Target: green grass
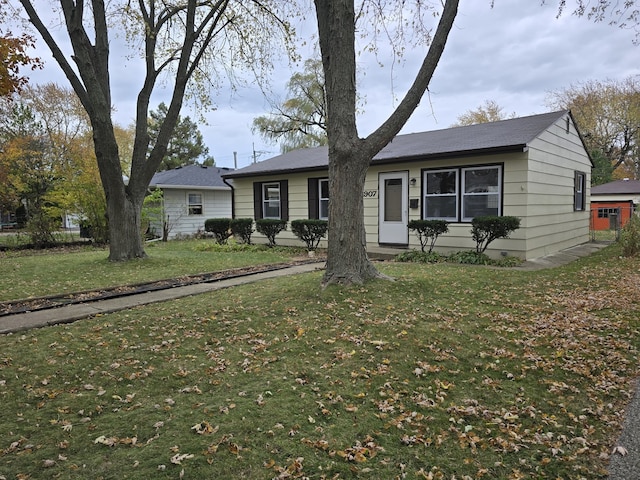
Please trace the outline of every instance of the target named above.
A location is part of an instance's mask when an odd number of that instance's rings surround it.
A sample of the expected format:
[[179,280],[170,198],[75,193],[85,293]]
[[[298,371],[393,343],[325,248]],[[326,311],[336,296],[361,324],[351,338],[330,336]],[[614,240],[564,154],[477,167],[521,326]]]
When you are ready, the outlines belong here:
[[360,287],[319,289],[320,272],[272,280],[0,338],[0,398],[3,410],[0,426],[0,475],[10,478],[122,479],[174,478],[452,479],[584,479],[606,478],[606,465],[638,370],[640,259],[620,259],[616,247],[610,247],[562,268],[532,272],[446,264],[379,264],[396,282],[378,281]]
[[146,247],[148,258],[125,263],[108,262],[108,249],[89,246],[69,251],[62,249],[57,253],[20,251],[14,252],[0,252],[0,301],[20,299],[120,285],[131,284],[192,274],[202,273],[252,265],[284,262],[301,253],[300,249],[275,248],[271,250],[261,246],[219,246],[209,239],[150,243]]

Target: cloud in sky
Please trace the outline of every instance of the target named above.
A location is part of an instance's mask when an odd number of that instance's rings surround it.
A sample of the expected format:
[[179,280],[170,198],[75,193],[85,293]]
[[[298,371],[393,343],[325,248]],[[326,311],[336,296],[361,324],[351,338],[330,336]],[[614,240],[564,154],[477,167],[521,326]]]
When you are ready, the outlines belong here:
[[[590,80],[623,79],[632,75],[640,75],[640,46],[634,46],[635,31],[619,29],[604,23],[595,24],[585,18],[574,17],[568,10],[557,19],[557,2],[541,6],[540,2],[528,0],[496,0],[492,9],[489,0],[462,1],[458,15],[443,55],[431,83],[428,94],[402,131],[406,133],[446,128],[456,121],[458,116],[481,105],[487,100],[494,100],[509,114],[513,112],[520,116],[548,111],[544,101],[549,92]],[[279,146],[264,143],[259,135],[251,132],[253,118],[269,113],[269,104],[260,88],[254,84],[238,88],[234,93],[224,88],[214,96],[215,110],[206,114],[207,124],[200,127],[210,151],[219,166],[233,167],[236,151],[238,167],[247,166],[253,158],[264,159],[279,153]],[[389,115],[412,81],[425,53],[417,49],[407,52],[402,63],[392,67],[391,57],[384,53],[390,49],[380,44],[382,68],[373,57],[359,59],[358,89],[363,103],[358,120],[359,133],[363,136],[369,134]],[[140,66],[117,57],[119,39],[112,39],[112,86],[116,121],[125,125],[132,122],[135,114],[135,101],[143,74]],[[54,81],[64,86],[66,81],[55,62],[41,45],[41,55],[46,62],[45,70],[29,75],[34,83]],[[284,99],[284,87],[294,70],[285,65],[272,74],[273,95]],[[315,48],[313,40],[306,38],[308,46],[302,56],[312,56]],[[298,31],[314,34],[314,18]],[[162,90],[153,100],[152,108],[164,99]],[[184,116],[198,117],[188,106],[183,111]]]

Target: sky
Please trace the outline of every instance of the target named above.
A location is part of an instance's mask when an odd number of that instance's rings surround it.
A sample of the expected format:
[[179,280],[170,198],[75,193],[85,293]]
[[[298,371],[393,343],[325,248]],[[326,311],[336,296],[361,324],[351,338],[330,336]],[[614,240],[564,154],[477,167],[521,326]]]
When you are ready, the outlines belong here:
[[[557,19],[557,2],[540,5],[540,0],[496,0],[492,9],[490,0],[463,0],[443,54],[431,82],[428,93],[400,133],[409,133],[448,128],[465,112],[476,109],[489,99],[498,103],[506,115],[523,116],[550,111],[545,103],[550,92],[562,90],[586,81],[622,80],[640,73],[640,47],[633,44],[637,32],[574,16],[568,11]],[[218,166],[239,168],[279,154],[279,145],[266,143],[251,128],[254,117],[268,114],[271,108],[261,89],[253,82],[233,90],[225,87],[211,96],[216,110],[204,114],[206,121],[199,126],[208,147]],[[366,136],[388,117],[412,81],[425,53],[422,48],[406,52],[402,63],[393,65],[386,45],[380,45],[378,61],[372,57],[358,58],[358,90],[362,103],[358,120],[359,136]],[[135,100],[143,73],[138,66],[118,57],[117,39],[112,49],[111,70],[115,121],[123,125],[132,123],[135,113]],[[43,42],[39,41],[37,54],[46,62],[43,70],[28,73],[31,83],[55,82],[65,86],[69,85]],[[283,64],[274,71],[271,80],[272,98],[286,99],[286,84],[293,72],[303,68]],[[316,55],[313,17],[301,29],[300,45],[306,39],[306,46],[299,50],[304,59]],[[198,114],[187,104],[181,114],[195,120]]]

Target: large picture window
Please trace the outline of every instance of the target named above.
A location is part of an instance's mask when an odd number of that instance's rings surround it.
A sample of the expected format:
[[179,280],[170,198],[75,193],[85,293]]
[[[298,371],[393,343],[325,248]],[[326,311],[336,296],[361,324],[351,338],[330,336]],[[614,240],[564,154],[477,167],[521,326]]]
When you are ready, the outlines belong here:
[[423,176],[424,196],[423,219],[440,219],[452,222],[460,221],[470,222],[474,217],[488,215],[502,215],[502,168],[499,164],[491,166],[478,166],[424,171]]
[[203,215],[203,208],[202,193],[188,193],[188,215]]

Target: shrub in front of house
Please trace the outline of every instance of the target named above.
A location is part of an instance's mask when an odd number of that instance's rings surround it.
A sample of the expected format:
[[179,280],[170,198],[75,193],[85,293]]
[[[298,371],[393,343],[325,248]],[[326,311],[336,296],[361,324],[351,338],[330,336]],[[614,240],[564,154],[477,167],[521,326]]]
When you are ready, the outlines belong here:
[[256,231],[266,236],[268,240],[268,246],[272,247],[276,245],[275,238],[280,231],[286,230],[287,224],[287,220],[273,219],[257,219],[256,222]]
[[509,238],[510,234],[520,227],[520,218],[511,216],[491,216],[483,216],[475,217],[472,221],[472,238],[476,243],[476,253],[484,253],[489,245],[496,239],[505,238]]
[[226,244],[228,239],[231,235],[231,231],[230,226],[231,218],[213,218],[211,219],[206,219],[204,225],[205,231],[213,234],[216,240],[220,244]]
[[493,265],[494,262],[492,260],[489,256],[483,253],[476,251],[466,250],[452,253],[447,258],[447,262],[454,263],[473,265]]
[[411,220],[408,224],[408,228],[416,233],[421,245],[421,251],[425,253],[425,246],[429,245],[428,253],[431,253],[433,249],[438,236],[448,232],[448,222],[441,220]]
[[317,247],[321,239],[326,235],[328,227],[328,223],[326,220],[314,219],[300,219],[291,221],[291,231],[301,240],[305,243],[308,251],[314,251]]
[[634,214],[623,228],[621,232],[619,241],[622,248],[623,257],[631,257],[640,254],[640,218]]
[[395,260],[399,262],[427,263],[439,263],[445,261],[446,257],[439,254],[431,251],[427,252],[415,250],[409,250],[399,254],[395,256]]
[[230,225],[231,232],[233,236],[237,238],[242,243],[247,245],[251,244],[251,236],[253,232],[253,218],[236,218],[231,220]]

